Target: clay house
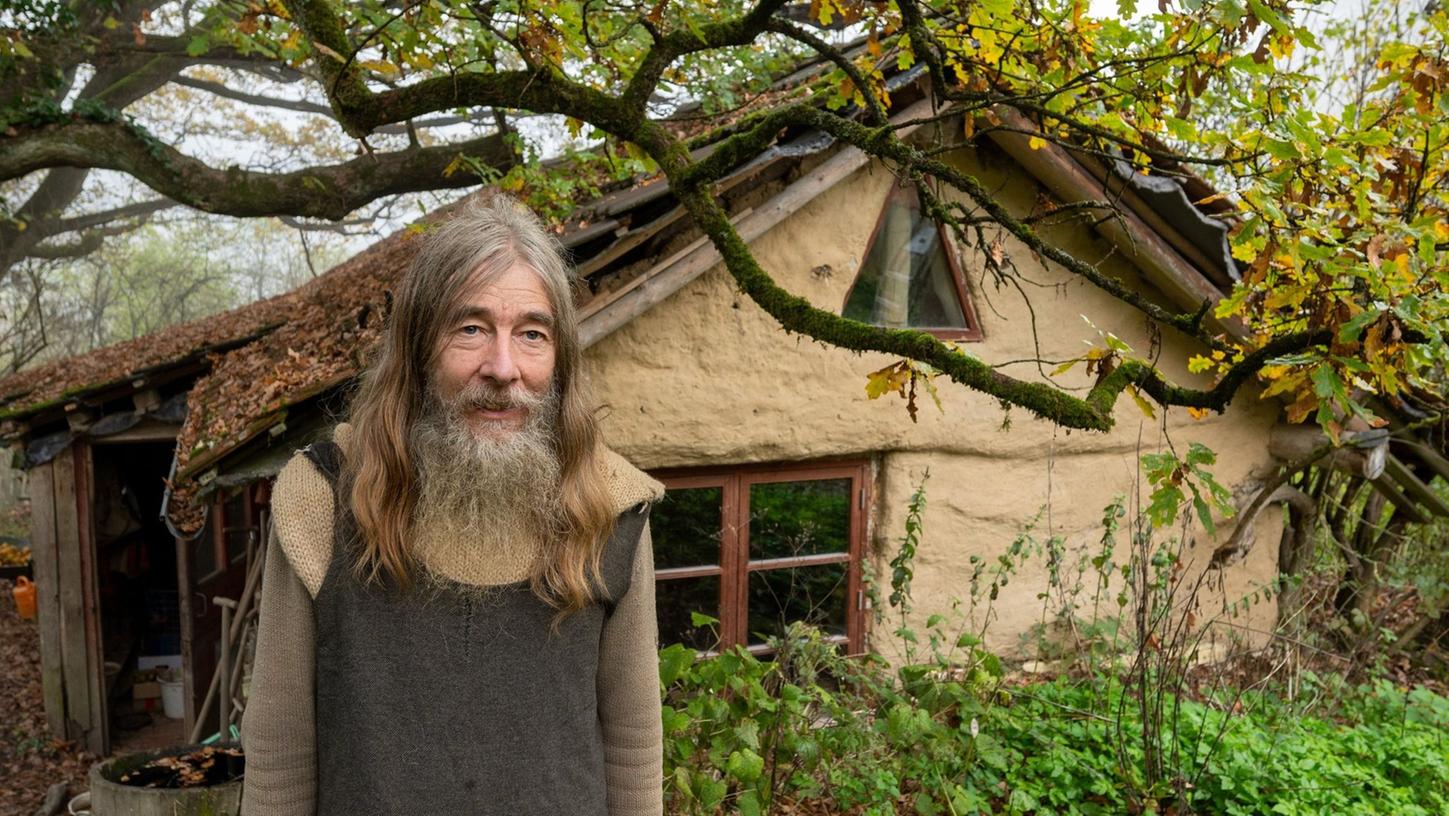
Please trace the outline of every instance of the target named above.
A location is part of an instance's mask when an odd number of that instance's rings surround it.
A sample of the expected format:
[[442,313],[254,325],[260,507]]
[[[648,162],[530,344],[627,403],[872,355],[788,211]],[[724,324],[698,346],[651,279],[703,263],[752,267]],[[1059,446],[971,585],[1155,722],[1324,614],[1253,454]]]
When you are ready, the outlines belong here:
[[[736,289],[711,246],[694,232],[664,182],[654,181],[608,192],[557,227],[582,279],[585,352],[610,445],[669,487],[653,518],[661,639],[709,649],[714,636],[691,626],[690,611],[714,616],[722,642],[767,651],[764,638],[793,618],[813,620],[850,653],[883,648],[889,632],[872,634],[864,577],[886,575],[911,494],[929,468],[924,535],[915,565],[915,610],[921,618],[966,595],[972,556],[995,557],[1031,519],[1072,546],[1097,539],[1102,506],[1136,487],[1139,455],[1174,442],[1201,441],[1219,454],[1216,476],[1246,503],[1284,455],[1281,405],[1245,389],[1225,414],[1194,420],[1179,410],[1151,420],[1125,399],[1111,434],[1067,433],[1017,412],[1007,421],[997,402],[942,380],[939,410],[924,398],[914,422],[899,399],[868,399],[866,377],[894,360],[832,348],[787,334]],[[0,380],[2,433],[28,471],[47,713],[53,730],[107,751],[124,676],[143,659],[179,654],[185,683],[185,728],[197,737],[217,731],[217,706],[244,700],[245,672],[222,646],[243,655],[258,590],[270,479],[298,447],[329,433],[383,323],[395,281],[417,248],[417,230],[404,229],[288,294]],[[779,284],[824,308],[866,321],[930,329],[989,361],[1075,358],[1108,330],[1141,351],[1159,342],[1161,365],[1178,382],[1206,384],[1184,367],[1195,345],[1171,332],[1150,338],[1143,316],[1008,239],[999,246],[1033,284],[1027,299],[984,278],[979,253],[923,217],[913,195],[883,165],[818,133],[786,132],[767,153],[736,169],[719,187],[739,229]],[[1236,277],[1215,212],[1190,203],[1206,197],[1201,182],[1131,176],[1050,144],[1033,150],[1025,134],[999,129],[948,155],[1021,214],[1053,202],[1119,199],[1125,214],[1093,224],[1075,218],[1043,229],[1051,241],[1089,260],[1156,302],[1188,310],[1224,295]],[[1407,513],[1449,513],[1422,484],[1446,467],[1435,450],[1380,446],[1351,465],[1379,467],[1384,487]],[[1223,569],[1213,591],[1229,601],[1274,582],[1282,520],[1269,511],[1254,518],[1242,556]],[[998,602],[989,645],[1008,652],[1041,618],[1042,565],[1029,562]],[[916,77],[902,76],[893,84],[894,118],[912,121],[930,108]],[[1252,608],[1255,629],[1272,627],[1272,602]],[[949,120],[912,133],[925,142],[962,123]],[[1088,382],[1081,366],[1055,379],[1068,387]],[[1035,362],[1005,364],[1018,377],[1038,376]],[[219,597],[240,604],[226,632]]]

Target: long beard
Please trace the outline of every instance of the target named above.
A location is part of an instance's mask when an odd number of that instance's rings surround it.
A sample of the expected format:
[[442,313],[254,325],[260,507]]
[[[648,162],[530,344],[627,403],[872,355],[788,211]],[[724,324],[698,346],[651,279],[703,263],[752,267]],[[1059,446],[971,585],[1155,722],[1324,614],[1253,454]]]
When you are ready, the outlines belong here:
[[[555,387],[542,396],[521,390],[506,391],[475,383],[446,402],[435,393],[430,396],[428,409],[409,435],[414,457],[419,469],[420,490],[414,518],[415,543],[420,562],[430,570],[463,583],[479,585],[509,583],[531,576],[543,544],[559,535],[562,521],[561,464],[556,444],[559,398]],[[464,415],[475,405],[495,409],[522,407],[527,410],[525,425],[515,430],[488,426],[476,435]]]

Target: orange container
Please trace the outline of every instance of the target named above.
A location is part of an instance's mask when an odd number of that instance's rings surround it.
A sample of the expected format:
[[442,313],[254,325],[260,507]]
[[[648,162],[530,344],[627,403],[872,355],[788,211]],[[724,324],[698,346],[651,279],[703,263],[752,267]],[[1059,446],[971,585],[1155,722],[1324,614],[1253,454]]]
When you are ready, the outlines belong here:
[[18,577],[12,590],[18,613],[22,619],[35,619],[37,612],[36,589],[34,584],[25,576]]

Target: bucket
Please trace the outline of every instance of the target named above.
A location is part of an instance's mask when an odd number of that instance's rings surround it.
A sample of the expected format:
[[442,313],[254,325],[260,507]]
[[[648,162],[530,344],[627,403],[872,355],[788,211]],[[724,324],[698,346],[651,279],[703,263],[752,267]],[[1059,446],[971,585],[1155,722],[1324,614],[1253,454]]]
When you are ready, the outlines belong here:
[[24,576],[19,576],[11,590],[14,598],[19,616],[23,619],[31,620],[35,619],[37,612],[36,589],[34,584]]
[[184,686],[181,680],[163,680],[159,680],[163,710],[165,716],[171,719],[182,719],[184,715]]

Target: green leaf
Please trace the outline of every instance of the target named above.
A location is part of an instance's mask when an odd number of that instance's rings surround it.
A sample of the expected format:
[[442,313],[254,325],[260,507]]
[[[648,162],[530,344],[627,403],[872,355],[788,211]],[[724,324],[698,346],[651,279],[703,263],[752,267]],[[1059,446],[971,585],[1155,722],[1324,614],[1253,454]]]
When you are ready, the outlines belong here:
[[660,652],[659,661],[659,671],[661,684],[665,687],[672,685],[694,662],[696,658],[695,652],[682,644],[672,644]]
[[752,783],[760,778],[764,768],[764,759],[754,751],[748,748],[732,751],[726,763],[726,771],[728,775],[746,784]]
[[710,813],[714,811],[724,799],[728,792],[728,785],[723,781],[701,774],[696,776],[695,795],[702,807],[703,812]]
[[720,622],[717,618],[699,612],[691,611],[690,616],[691,626],[696,628],[717,626]]
[[759,723],[754,720],[745,720],[733,730],[735,737],[738,742],[752,751],[760,750],[759,729]]
[[186,48],[186,52],[189,56],[196,57],[204,55],[210,48],[210,44],[209,37],[203,33],[190,38]]
[[1378,309],[1367,309],[1354,316],[1339,327],[1338,337],[1340,342],[1347,343],[1358,340],[1364,329],[1376,321],[1383,312]]

